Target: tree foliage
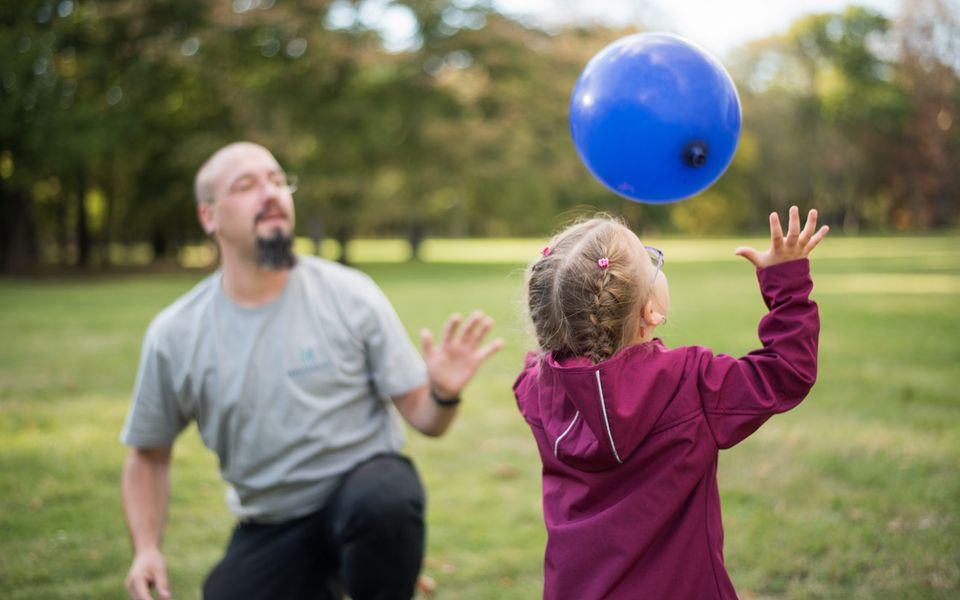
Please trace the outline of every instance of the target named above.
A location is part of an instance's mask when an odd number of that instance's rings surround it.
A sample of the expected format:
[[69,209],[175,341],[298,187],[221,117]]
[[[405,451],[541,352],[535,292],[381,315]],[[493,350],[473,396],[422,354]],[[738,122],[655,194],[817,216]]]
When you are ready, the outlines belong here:
[[821,206],[828,220],[849,230],[956,226],[960,177],[955,167],[960,146],[960,11],[955,0],[907,0],[897,20],[860,7],[799,18],[785,34],[748,43],[726,61],[741,90],[745,127],[733,166],[715,186],[697,198],[668,207],[639,205],[617,198],[593,180],[579,162],[569,136],[567,111],[571,90],[583,66],[602,46],[631,31],[590,26],[544,32],[496,13],[489,2],[455,0],[237,0],[227,3],[204,0],[23,0],[0,8],[0,272],[22,270],[50,261],[79,266],[108,265],[111,245],[147,242],[160,260],[203,235],[195,223],[191,181],[198,165],[218,146],[242,138],[267,144],[299,179],[298,206],[299,232],[318,241],[330,235],[345,243],[356,235],[405,235],[415,252],[426,235],[541,235],[557,226],[562,217],[584,209],[620,213],[639,229],[707,234],[763,227],[766,212],[796,203]]

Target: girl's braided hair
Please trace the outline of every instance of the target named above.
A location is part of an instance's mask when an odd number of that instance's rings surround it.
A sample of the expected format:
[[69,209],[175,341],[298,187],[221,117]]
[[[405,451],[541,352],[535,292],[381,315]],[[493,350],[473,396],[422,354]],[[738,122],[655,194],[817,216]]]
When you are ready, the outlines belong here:
[[[554,237],[544,254],[530,265],[527,275],[527,295],[528,307],[541,351],[552,353],[556,359],[571,357],[587,357],[595,364],[610,357],[634,340],[638,330],[641,308],[650,297],[652,269],[636,236],[623,223],[608,216],[599,216],[570,226]],[[599,267],[598,260],[607,258],[607,267]]]

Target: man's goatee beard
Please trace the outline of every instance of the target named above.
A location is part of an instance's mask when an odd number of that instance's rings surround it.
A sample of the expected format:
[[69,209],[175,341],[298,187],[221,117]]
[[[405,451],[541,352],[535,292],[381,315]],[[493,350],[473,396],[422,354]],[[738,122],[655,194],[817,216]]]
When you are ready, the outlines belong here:
[[270,237],[257,237],[257,263],[260,268],[270,270],[278,271],[292,268],[296,263],[296,257],[292,250],[293,236],[285,235],[280,229],[275,229]]

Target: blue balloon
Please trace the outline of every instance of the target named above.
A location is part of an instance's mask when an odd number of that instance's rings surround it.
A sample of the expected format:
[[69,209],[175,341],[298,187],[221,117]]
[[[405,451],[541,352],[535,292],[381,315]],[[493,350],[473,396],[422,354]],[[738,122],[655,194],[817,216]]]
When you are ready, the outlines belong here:
[[740,101],[732,79],[720,63],[704,50],[676,36],[657,33],[640,33],[623,38],[609,45],[590,60],[577,81],[570,103],[570,123],[573,140],[579,156],[592,174],[609,189],[631,200],[654,203],[672,202],[691,197],[713,184],[729,166],[735,152],[741,128]]

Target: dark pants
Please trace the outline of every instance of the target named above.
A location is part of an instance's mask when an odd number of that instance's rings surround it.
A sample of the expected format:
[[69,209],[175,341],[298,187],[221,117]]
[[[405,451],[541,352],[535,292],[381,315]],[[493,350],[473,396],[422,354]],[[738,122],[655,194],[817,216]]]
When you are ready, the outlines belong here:
[[203,590],[205,600],[232,600],[341,599],[345,591],[353,600],[408,599],[412,597],[422,561],[424,548],[424,492],[415,469],[409,460],[399,455],[379,455],[355,467],[345,478],[324,508],[309,516],[278,524],[241,523],[236,528],[222,560],[209,574]]

